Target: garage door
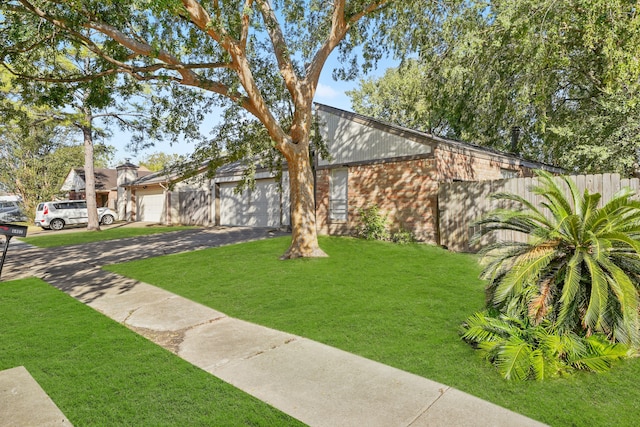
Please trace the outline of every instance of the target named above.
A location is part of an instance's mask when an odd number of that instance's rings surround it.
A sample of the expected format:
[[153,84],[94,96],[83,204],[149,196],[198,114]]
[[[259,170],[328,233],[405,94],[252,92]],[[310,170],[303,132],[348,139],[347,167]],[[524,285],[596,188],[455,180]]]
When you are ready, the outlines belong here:
[[153,190],[144,190],[136,192],[136,217],[137,221],[154,222],[160,223],[164,220],[165,200],[164,190],[160,189],[155,189]]
[[278,185],[274,179],[256,181],[256,187],[252,190],[246,190],[240,194],[236,194],[235,189],[237,183],[220,183],[220,221],[221,225],[229,225],[259,227],[280,227],[280,194],[278,190]]

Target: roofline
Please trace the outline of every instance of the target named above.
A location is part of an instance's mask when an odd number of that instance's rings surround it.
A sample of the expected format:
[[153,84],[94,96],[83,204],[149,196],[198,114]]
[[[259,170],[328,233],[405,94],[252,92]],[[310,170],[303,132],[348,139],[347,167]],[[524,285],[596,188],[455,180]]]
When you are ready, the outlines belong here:
[[516,160],[524,167],[533,168],[540,168],[558,173],[566,173],[564,169],[546,163],[528,160],[514,154],[504,152],[487,147],[477,145],[466,142],[445,138],[428,133],[404,127],[380,120],[371,117],[315,102],[314,105],[318,110],[328,112],[342,118],[346,118],[353,121],[412,140],[419,143],[434,145],[435,144],[443,144],[462,149],[466,149],[491,155],[497,155]]
[[[193,175],[187,176],[178,172],[174,172],[169,175],[165,169],[139,178],[129,183],[121,185],[121,187],[128,188],[137,188],[139,187],[157,184],[158,185],[181,182],[193,176],[200,174],[208,168],[210,161],[203,161],[198,167]],[[165,178],[163,179],[154,180],[159,177]]]

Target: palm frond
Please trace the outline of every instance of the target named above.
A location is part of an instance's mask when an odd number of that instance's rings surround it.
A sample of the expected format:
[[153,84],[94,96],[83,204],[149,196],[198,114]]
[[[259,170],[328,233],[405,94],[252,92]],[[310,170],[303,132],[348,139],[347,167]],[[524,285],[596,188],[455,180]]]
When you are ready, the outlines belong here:
[[559,300],[560,304],[560,307],[557,320],[560,325],[565,325],[569,314],[572,310],[572,302],[574,301],[580,287],[580,283],[582,276],[582,271],[583,251],[576,251],[568,262],[566,267],[563,285],[561,295]]
[[601,330],[601,318],[605,311],[608,300],[608,284],[604,272],[595,260],[586,253],[584,260],[590,272],[591,284],[591,289],[589,302],[583,320],[585,327],[595,330]]
[[496,293],[493,299],[495,303],[500,303],[514,293],[520,292],[527,283],[537,283],[540,272],[548,266],[552,261],[556,252],[556,246],[538,246],[523,254],[516,259],[512,268],[502,279],[496,289]]
[[[557,221],[571,214],[573,210],[570,202],[566,197],[563,189],[561,189],[550,174],[544,172],[539,174],[540,185],[532,187],[531,191],[545,198],[549,203],[543,203]],[[572,191],[572,187],[570,186],[570,191]]]
[[534,376],[536,380],[543,380],[553,375],[549,371],[549,363],[543,351],[539,348],[532,351],[529,356],[530,360],[531,367]]
[[613,231],[611,232],[603,233],[598,236],[600,239],[604,239],[613,242],[618,242],[627,246],[631,249],[637,254],[640,255],[640,241],[632,238],[625,232],[617,232]]
[[638,293],[633,283],[627,274],[620,268],[608,259],[600,260],[600,264],[607,270],[609,274],[607,278],[611,289],[616,296],[615,301],[619,304],[622,320],[621,324],[616,325],[616,329],[621,328],[623,331],[616,331],[616,335],[621,338],[621,342],[635,345],[639,344],[638,319],[638,312],[640,308]]
[[524,380],[529,377],[531,370],[531,358],[532,348],[528,343],[516,337],[513,337],[503,345],[498,353],[498,357],[496,363],[499,371],[504,378],[508,380]]
[[629,351],[629,347],[623,344],[618,343],[614,344],[610,343],[606,338],[600,335],[594,335],[585,339],[587,346],[586,351],[581,354],[576,354],[569,358],[569,363],[580,369],[586,369],[595,372],[604,372],[610,369],[611,365],[616,361],[626,357]]
[[528,315],[533,321],[535,325],[539,325],[548,313],[551,299],[551,285],[553,282],[554,277],[549,277],[542,281],[538,295],[528,303]]
[[573,243],[581,241],[582,236],[583,232],[583,227],[582,222],[580,217],[576,215],[567,215],[558,223],[557,230],[563,237],[567,241]]
[[585,190],[580,203],[578,204],[579,208],[576,208],[576,214],[581,217],[582,224],[586,224],[594,212],[597,212],[597,206],[602,196],[598,193],[590,194],[586,188]]

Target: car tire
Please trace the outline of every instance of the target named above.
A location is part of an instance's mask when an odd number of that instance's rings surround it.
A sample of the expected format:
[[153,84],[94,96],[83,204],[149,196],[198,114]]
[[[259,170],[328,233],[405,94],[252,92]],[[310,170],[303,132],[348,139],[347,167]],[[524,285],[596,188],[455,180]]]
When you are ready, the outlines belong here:
[[113,224],[114,220],[114,217],[111,215],[107,214],[102,217],[101,223],[105,225],[109,225]]
[[55,219],[51,221],[50,222],[50,228],[53,230],[61,230],[64,228],[65,224],[65,222],[61,219]]

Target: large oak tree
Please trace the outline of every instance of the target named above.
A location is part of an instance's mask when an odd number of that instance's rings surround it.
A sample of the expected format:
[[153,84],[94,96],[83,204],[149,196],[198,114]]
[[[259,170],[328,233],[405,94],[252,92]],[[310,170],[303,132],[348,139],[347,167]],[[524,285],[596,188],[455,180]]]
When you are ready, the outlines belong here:
[[[170,85],[172,91],[179,87],[197,89],[189,93],[202,98],[204,93],[215,94],[254,116],[265,128],[272,146],[286,158],[291,186],[292,243],[283,258],[325,256],[317,241],[312,170],[310,162],[310,143],[313,123],[312,104],[321,73],[331,53],[337,48],[345,65],[340,72],[341,77],[352,77],[359,70],[353,48],[362,47],[365,68],[380,57],[385,47],[380,41],[382,29],[392,27],[394,21],[404,16],[390,5],[401,8],[411,3],[386,0],[311,0],[305,1],[283,0],[159,0],[153,1],[131,0],[85,0],[70,2],[35,0],[8,0],[0,5],[6,30],[3,41],[9,45],[28,27],[35,33],[31,43],[24,43],[17,49],[4,49],[2,59],[9,68],[27,50],[45,45],[52,49],[47,67],[56,68],[54,50],[82,47],[89,52],[99,66],[90,78],[95,79],[121,72],[134,80]],[[283,105],[274,105],[272,94],[275,86],[281,86],[287,95],[291,114],[285,121],[277,112]],[[89,75],[68,76],[68,81],[85,81]],[[184,98],[185,115],[194,104]]]

